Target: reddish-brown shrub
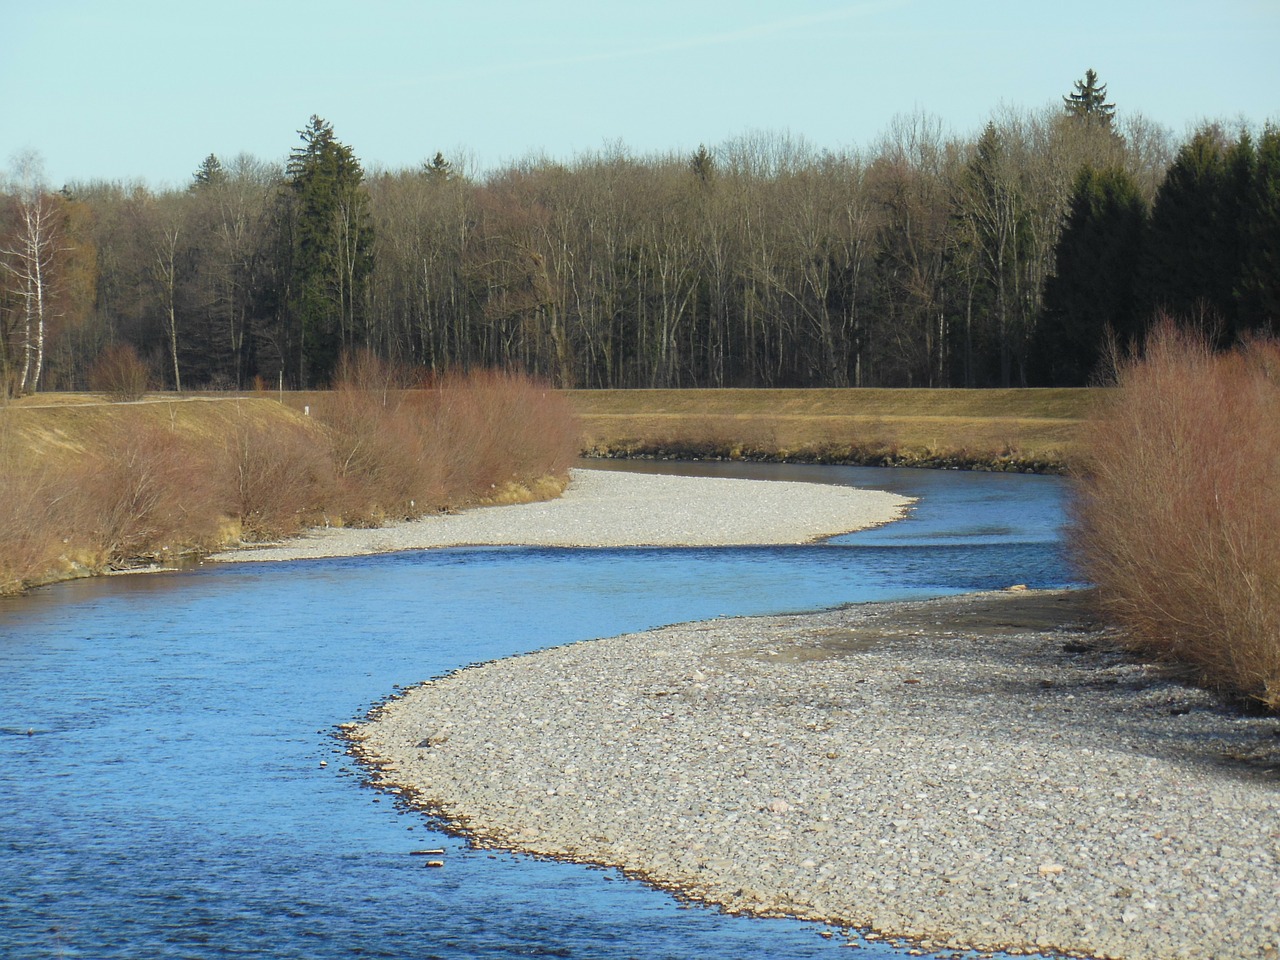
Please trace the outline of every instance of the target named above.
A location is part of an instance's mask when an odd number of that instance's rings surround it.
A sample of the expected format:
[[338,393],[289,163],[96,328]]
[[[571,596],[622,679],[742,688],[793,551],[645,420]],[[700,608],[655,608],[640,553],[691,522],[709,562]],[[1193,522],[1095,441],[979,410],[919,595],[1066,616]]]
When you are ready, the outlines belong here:
[[1085,573],[1097,584],[1102,607],[1141,648],[1194,668],[1205,683],[1244,693],[1280,710],[1280,381],[1280,345],[1255,341],[1230,354],[1215,354],[1206,341],[1166,323],[1153,330],[1141,358],[1119,364],[1116,389],[1104,412],[1088,427],[1081,446],[1085,453],[1078,480],[1074,542]]
[[224,510],[211,450],[165,426],[120,421],[104,428],[72,474],[76,482],[78,516],[69,511],[70,527],[102,564],[114,565],[142,557],[162,557],[214,542]]
[[60,514],[66,507],[67,483],[43,470],[23,470],[7,459],[0,467],[0,545],[0,595],[22,591],[29,583],[36,582],[49,575],[63,550],[63,538],[66,533]]
[[399,518],[509,494],[511,488],[526,488],[545,477],[564,478],[580,447],[580,430],[567,401],[553,390],[522,375],[485,371],[443,375],[421,389],[412,389],[413,373],[385,364],[368,354],[344,361],[336,387],[317,409],[317,417],[330,428],[342,515],[350,522],[376,523],[386,517]]
[[333,501],[336,489],[333,463],[320,431],[299,423],[280,422],[269,425],[246,419],[235,425],[234,433],[228,437],[220,466],[227,513],[240,521],[241,538],[245,540],[263,540],[295,534],[302,528],[323,520],[325,507]]
[[115,401],[130,401],[139,399],[146,393],[150,376],[146,365],[130,345],[117,345],[106,348],[88,370],[88,382],[91,390],[105,394]]
[[510,484],[532,486],[546,476],[563,478],[578,449],[578,429],[567,403],[560,395],[522,376],[483,373],[445,377],[428,389],[407,389],[412,380],[403,372],[364,355],[343,366],[346,378],[317,405],[315,422],[276,417],[204,421],[203,430],[187,426],[174,408],[163,419],[143,414],[144,407],[95,420],[74,458],[58,458],[59,468],[30,466],[30,448],[0,432],[0,594],[57,576],[59,567],[73,561],[91,568],[120,566],[141,558],[163,558],[218,546],[239,527],[243,540],[280,536],[325,520],[372,524],[509,494]]
[[317,405],[316,416],[329,430],[332,459],[337,486],[333,508],[349,524],[375,524],[387,518],[401,519],[419,515],[441,496],[426,458],[421,434],[406,407],[406,384],[409,375],[367,352],[344,358],[339,368],[339,378],[331,392]]
[[438,378],[428,387],[429,448],[444,476],[444,484],[456,499],[484,498],[508,485],[526,486],[543,477],[563,477],[581,449],[581,429],[565,397],[547,386],[522,375],[497,371],[480,371],[467,374],[453,374]]

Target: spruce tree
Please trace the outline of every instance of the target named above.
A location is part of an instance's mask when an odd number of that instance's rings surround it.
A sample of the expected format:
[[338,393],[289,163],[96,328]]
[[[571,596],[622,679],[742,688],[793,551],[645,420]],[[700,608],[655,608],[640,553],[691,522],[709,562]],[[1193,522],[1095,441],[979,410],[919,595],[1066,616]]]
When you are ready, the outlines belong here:
[[438,151],[430,162],[424,163],[423,168],[429,180],[435,183],[443,183],[453,179],[455,175],[452,164],[446,160],[442,152]]
[[1202,128],[1180,149],[1156,194],[1146,243],[1141,282],[1145,307],[1152,312],[1164,312],[1178,320],[1198,323],[1225,345],[1233,341],[1238,333],[1236,304],[1233,291],[1240,272],[1241,189],[1250,182],[1252,143],[1244,141],[1228,146],[1220,129],[1210,126]]
[[1069,202],[1065,224],[1055,250],[1055,271],[1045,283],[1043,315],[1037,328],[1035,346],[1037,381],[1046,385],[1069,386],[1086,385],[1097,370],[1109,335],[1124,343],[1140,341],[1145,325],[1135,299],[1135,283],[1148,211],[1136,181],[1123,169],[1111,168],[1098,171],[1086,165],[1077,176]]
[[299,132],[303,144],[291,153],[286,170],[292,236],[288,312],[298,332],[299,377],[307,385],[327,384],[343,351],[360,342],[363,296],[372,267],[372,225],[362,168],[350,147],[337,140],[330,124],[313,114],[307,127]]
[[1115,104],[1106,102],[1107,88],[1106,84],[1098,85],[1096,72],[1091,68],[1086,71],[1084,79],[1074,83],[1075,92],[1063,97],[1064,108],[1068,115],[1109,128],[1114,118]]
[[216,185],[226,181],[226,173],[218,157],[211,153],[202,161],[201,165],[194,174],[190,190],[196,190],[202,187]]
[[715,165],[714,156],[704,144],[700,144],[698,149],[691,157],[689,161],[690,170],[698,181],[703,184],[708,184],[715,175]]
[[1268,125],[1259,138],[1254,155],[1251,183],[1243,214],[1240,233],[1241,264],[1235,292],[1239,305],[1239,322],[1243,328],[1280,334],[1280,127]]

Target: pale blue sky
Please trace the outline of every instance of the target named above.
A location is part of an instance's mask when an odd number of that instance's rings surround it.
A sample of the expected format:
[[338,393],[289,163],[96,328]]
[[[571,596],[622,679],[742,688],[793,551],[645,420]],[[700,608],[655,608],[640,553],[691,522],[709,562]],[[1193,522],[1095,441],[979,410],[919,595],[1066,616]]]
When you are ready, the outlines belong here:
[[1280,121],[1280,0],[1117,0],[1091,3],[939,0],[651,0],[622,4],[596,0],[202,0],[0,0],[0,165],[25,148],[41,154],[49,183],[101,178],[143,181],[153,187],[183,185],[208,153],[282,161],[297,142],[297,132],[314,112],[327,119],[368,168],[414,166],[441,150],[449,157],[466,151],[479,171],[540,153],[563,161],[621,140],[633,153],[686,152],[754,132],[788,133],[820,148],[869,146],[898,114],[923,110],[957,134],[975,132],[999,107],[1037,108],[1057,103],[1089,66],[1097,70],[1121,113],[1134,109],[1181,135],[1201,119]]

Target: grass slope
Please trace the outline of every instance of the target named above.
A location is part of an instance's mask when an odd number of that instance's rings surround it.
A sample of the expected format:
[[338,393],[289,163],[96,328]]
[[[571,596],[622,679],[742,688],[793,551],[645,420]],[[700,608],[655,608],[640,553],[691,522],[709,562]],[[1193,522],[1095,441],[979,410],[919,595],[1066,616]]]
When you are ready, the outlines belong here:
[[573,390],[565,393],[584,427],[584,446],[589,453],[605,456],[698,456],[1007,469],[1063,470],[1073,456],[1080,427],[1104,391],[1088,389],[1000,389],[996,390],[880,389]]
[[528,378],[496,372],[477,371],[441,379],[431,391],[387,389],[350,381],[301,409],[277,396],[154,396],[130,403],[108,403],[100,396],[40,395],[0,406],[0,594],[18,592],[31,585],[218,549],[237,541],[275,539],[314,525],[373,525],[473,504],[538,499],[559,494],[579,449],[579,426],[563,397]]

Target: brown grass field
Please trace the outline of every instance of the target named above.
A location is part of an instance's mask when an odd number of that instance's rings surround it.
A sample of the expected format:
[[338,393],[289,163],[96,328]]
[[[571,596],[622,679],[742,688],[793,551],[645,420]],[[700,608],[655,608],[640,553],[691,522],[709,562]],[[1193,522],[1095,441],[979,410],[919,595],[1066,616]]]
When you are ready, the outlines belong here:
[[888,465],[951,466],[1060,472],[1072,461],[1081,426],[1107,391],[1096,389],[940,390],[932,389],[724,389],[718,390],[576,390],[565,393],[583,425],[585,451],[598,455],[633,456],[691,456],[758,459],[784,459]]

